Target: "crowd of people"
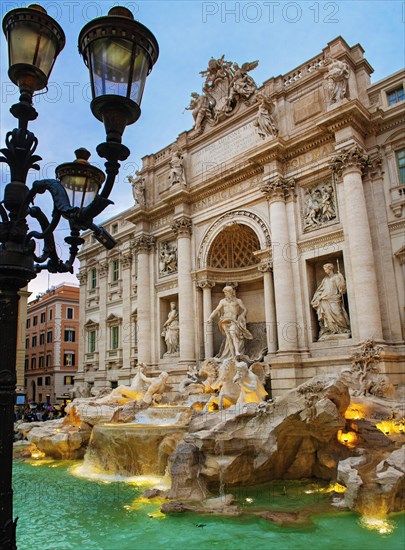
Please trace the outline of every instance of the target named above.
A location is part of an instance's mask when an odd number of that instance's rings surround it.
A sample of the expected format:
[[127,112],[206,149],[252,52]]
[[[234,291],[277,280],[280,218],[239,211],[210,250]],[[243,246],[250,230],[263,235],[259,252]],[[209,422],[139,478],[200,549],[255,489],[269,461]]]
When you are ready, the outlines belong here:
[[46,403],[38,403],[30,402],[24,406],[16,406],[15,413],[15,421],[20,420],[27,422],[35,422],[53,420],[65,416],[65,405],[54,405]]

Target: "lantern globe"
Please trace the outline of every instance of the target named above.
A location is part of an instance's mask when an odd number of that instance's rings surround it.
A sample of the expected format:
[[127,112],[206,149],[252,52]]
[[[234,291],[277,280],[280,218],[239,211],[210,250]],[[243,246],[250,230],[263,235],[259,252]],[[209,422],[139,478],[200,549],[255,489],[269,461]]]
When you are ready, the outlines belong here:
[[7,13],[3,20],[3,29],[8,43],[9,65],[9,79],[18,86],[21,92],[28,92],[32,95],[35,91],[39,91],[47,86],[49,77],[57,57],[65,45],[65,34],[59,24],[51,17],[47,13],[43,7],[34,4],[26,8],[17,8]]
[[155,37],[146,27],[134,19],[131,11],[123,7],[113,7],[106,16],[97,18],[85,25],[79,36],[79,51],[89,69],[93,101],[91,105],[91,109],[95,117],[104,122],[107,133],[111,140],[120,142],[122,134],[126,126],[136,122],[141,112],[140,107],[146,79],[158,57],[159,47]]
[[103,171],[96,167],[91,165],[88,161],[90,154],[85,148],[80,148],[75,151],[76,161],[61,164],[56,169],[56,175],[67,192],[71,206],[79,208],[80,210],[87,206],[92,202],[99,191],[105,179]]

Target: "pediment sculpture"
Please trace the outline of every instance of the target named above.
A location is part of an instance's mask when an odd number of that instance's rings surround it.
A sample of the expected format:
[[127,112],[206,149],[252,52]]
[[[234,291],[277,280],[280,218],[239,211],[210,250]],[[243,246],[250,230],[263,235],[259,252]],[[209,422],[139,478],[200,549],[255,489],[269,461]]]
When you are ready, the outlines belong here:
[[201,95],[195,92],[191,93],[191,99],[190,104],[186,109],[192,111],[194,122],[194,136],[201,134],[204,130],[206,124],[215,125],[232,115],[242,103],[249,103],[252,99],[257,89],[257,86],[254,80],[248,73],[258,66],[258,61],[249,62],[245,63],[240,66],[236,63],[231,62],[224,60],[224,55],[219,59],[211,58],[209,62],[206,70],[199,72],[205,79]]

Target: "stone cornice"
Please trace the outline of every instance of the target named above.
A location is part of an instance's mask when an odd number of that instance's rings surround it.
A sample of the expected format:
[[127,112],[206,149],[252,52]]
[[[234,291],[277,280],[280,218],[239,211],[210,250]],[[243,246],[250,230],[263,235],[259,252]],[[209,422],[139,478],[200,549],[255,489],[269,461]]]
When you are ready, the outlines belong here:
[[258,264],[247,268],[231,269],[221,269],[209,268],[197,270],[192,273],[193,280],[195,280],[195,284],[199,285],[200,281],[203,282],[208,280],[216,284],[229,284],[230,281],[236,281],[240,283],[245,281],[262,280],[262,275],[258,270]]
[[347,126],[351,126],[358,131],[361,135],[366,136],[372,126],[370,113],[364,105],[357,99],[353,99],[336,108],[335,108],[324,114],[317,123],[317,127],[324,129],[332,133],[334,133]]
[[171,226],[172,230],[177,237],[190,237],[192,230],[192,222],[190,218],[183,215],[182,217],[175,219],[173,224]]
[[388,223],[389,231],[392,232],[398,230],[404,230],[405,228],[405,220],[401,220],[399,221],[395,221]]
[[300,240],[298,242],[298,246],[300,253],[302,253],[311,250],[315,251],[321,248],[325,248],[325,245],[329,245],[338,243],[344,241],[344,235],[343,230],[339,230],[332,233],[329,233],[318,237],[314,237],[310,239]]
[[341,149],[337,154],[333,156],[330,162],[330,166],[333,172],[340,178],[346,170],[354,168],[361,172],[363,175],[370,165],[368,156],[362,148],[356,144],[349,147]]

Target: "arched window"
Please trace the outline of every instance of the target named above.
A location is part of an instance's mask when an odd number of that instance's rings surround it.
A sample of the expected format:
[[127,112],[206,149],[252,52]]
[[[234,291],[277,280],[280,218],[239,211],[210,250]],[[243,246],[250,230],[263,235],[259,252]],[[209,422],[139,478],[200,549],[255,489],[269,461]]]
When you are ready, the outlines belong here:
[[254,256],[254,253],[260,249],[260,244],[257,236],[251,228],[245,225],[234,223],[223,229],[219,235],[213,241],[208,257],[208,267],[214,268],[231,269],[248,267],[257,264],[260,260]]

